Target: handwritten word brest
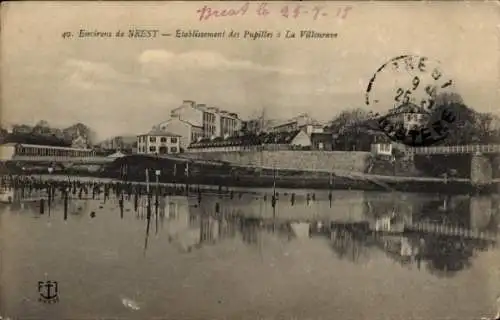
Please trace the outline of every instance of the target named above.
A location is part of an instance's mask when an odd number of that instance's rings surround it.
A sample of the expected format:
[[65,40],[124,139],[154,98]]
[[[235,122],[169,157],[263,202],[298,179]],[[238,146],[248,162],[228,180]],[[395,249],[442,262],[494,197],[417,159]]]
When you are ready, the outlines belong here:
[[338,19],[345,19],[352,8],[351,6],[341,6],[331,10],[327,10],[327,7],[323,5],[306,5],[305,3],[284,5],[277,7],[273,4],[272,8],[266,2],[249,4],[248,2],[238,7],[220,7],[216,8],[205,5],[201,8],[197,9],[196,12],[200,21],[203,21],[225,17],[240,17],[249,14],[262,17],[273,16],[278,16],[288,18],[310,17],[311,19],[316,20],[322,17],[334,17]]

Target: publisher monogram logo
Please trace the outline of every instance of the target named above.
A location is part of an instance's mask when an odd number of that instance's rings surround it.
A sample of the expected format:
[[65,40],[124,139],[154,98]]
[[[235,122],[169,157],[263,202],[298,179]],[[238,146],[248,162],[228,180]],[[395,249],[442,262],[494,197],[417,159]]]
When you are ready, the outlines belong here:
[[49,303],[56,303],[59,301],[58,290],[58,283],[55,281],[39,281],[38,283],[39,299],[40,302]]

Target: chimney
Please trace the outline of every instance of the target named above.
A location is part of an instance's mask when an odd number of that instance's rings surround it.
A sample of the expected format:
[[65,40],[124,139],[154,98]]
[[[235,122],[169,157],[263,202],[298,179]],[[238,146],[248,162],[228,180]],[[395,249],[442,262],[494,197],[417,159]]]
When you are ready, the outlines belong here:
[[197,107],[201,109],[206,109],[206,107],[207,109],[206,104],[198,104]]
[[194,107],[196,103],[194,102],[196,101],[190,100],[183,100],[183,101],[182,105],[185,106]]

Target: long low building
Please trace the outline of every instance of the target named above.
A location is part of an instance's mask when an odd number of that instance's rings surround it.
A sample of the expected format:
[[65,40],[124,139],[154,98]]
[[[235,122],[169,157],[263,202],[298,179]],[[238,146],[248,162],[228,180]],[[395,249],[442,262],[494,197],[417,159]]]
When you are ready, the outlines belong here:
[[188,148],[187,152],[209,152],[242,151],[269,149],[287,149],[307,147],[311,147],[311,139],[303,130],[296,130],[291,132],[276,132],[224,137],[206,138],[193,143]]
[[0,146],[0,159],[4,161],[15,160],[15,157],[68,157],[68,158],[75,157],[95,157],[96,155],[94,150],[90,149],[84,149],[68,147],[55,146],[12,143],[7,143]]

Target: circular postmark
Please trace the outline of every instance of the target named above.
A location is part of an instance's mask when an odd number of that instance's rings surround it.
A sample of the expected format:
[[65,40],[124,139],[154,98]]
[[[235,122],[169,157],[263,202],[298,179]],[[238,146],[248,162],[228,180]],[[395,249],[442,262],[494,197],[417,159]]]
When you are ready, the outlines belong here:
[[375,73],[370,80],[366,90],[365,99],[366,105],[370,107],[375,114],[378,129],[382,130],[391,140],[412,146],[428,146],[446,138],[449,132],[450,126],[455,120],[456,116],[450,106],[436,103],[437,98],[440,94],[453,89],[454,82],[444,74],[439,61],[416,55],[403,55],[394,58],[383,64]]

